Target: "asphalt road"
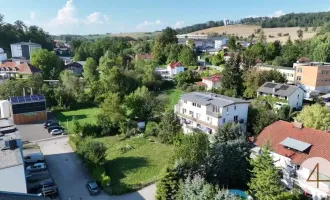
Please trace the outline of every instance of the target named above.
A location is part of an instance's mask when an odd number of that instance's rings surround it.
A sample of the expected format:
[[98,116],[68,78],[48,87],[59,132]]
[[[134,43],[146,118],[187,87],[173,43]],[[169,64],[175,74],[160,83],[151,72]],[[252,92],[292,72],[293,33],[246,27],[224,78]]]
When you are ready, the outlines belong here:
[[31,142],[35,141],[49,138],[53,137],[52,135],[48,133],[46,129],[44,129],[43,124],[39,123],[41,124],[33,124],[21,125],[17,125],[18,130],[19,130],[22,142]]
[[86,184],[91,178],[81,162],[73,151],[71,147],[68,143],[68,137],[62,137],[38,142],[41,150],[45,157],[46,162],[49,170],[59,190],[59,193],[62,200],[91,200],[95,199],[102,200],[153,200],[155,195],[156,188],[154,184],[136,192],[120,196],[109,196],[103,192],[97,196],[90,196],[85,186]]

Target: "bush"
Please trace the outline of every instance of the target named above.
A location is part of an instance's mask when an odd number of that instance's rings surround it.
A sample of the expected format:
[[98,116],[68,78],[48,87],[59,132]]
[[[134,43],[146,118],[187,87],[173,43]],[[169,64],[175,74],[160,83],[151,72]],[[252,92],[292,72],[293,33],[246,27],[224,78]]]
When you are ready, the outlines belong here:
[[274,36],[273,35],[269,35],[269,38],[274,38]]
[[284,36],[289,36],[290,34],[289,33],[285,33],[285,34],[282,35]]
[[110,189],[110,184],[111,180],[109,176],[106,174],[105,169],[103,166],[93,166],[92,168],[91,166],[92,175],[96,182],[101,185],[101,186],[104,190],[106,193],[111,194]]
[[280,33],[276,34],[280,37],[282,37],[282,33]]
[[90,165],[101,165],[104,163],[105,159],[106,148],[102,142],[94,141],[90,138],[86,138],[86,139],[81,138],[80,140],[76,142],[76,151],[79,156],[83,159],[83,161]]
[[151,121],[147,123],[145,133],[148,136],[157,136],[159,132],[159,127],[157,123],[152,121]]
[[102,131],[102,127],[96,124],[87,124],[89,123],[82,125],[81,128],[81,132],[83,136],[83,137],[90,136],[95,137],[99,137],[104,136]]

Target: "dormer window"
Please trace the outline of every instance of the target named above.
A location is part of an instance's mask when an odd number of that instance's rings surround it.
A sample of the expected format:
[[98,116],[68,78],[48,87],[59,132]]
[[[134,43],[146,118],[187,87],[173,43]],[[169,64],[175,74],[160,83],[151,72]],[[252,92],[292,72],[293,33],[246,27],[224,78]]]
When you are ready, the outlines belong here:
[[1,71],[5,71],[5,68],[3,67],[1,67]]
[[10,71],[10,67],[9,69],[7,66],[6,71]]

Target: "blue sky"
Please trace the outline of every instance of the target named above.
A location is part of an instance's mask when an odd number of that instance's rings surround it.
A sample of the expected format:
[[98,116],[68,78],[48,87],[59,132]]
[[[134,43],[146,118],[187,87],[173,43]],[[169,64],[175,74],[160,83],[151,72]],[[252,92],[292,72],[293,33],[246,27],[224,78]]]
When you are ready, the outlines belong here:
[[0,0],[0,14],[5,15],[5,21],[11,23],[17,20],[21,20],[30,25],[37,25],[43,28],[48,32],[52,34],[85,34],[131,32],[139,32],[160,30],[167,26],[175,28],[205,22],[211,20],[217,21],[225,19],[235,20],[250,16],[272,16],[274,17],[293,12],[311,12],[330,11],[330,0],[317,0],[313,1],[307,0],[238,0],[234,1],[214,0],[115,0],[20,0]]

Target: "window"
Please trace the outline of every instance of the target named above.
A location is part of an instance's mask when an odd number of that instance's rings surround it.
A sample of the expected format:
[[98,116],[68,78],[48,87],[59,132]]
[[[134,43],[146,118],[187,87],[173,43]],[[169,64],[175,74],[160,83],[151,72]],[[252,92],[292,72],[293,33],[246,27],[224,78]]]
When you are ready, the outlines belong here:
[[234,110],[236,110],[236,104],[234,107]]
[[297,76],[297,81],[301,81],[301,76]]
[[192,103],[192,105],[196,107],[196,103]]
[[182,109],[182,113],[185,114],[186,113],[186,109]]
[[238,116],[236,116],[238,115],[234,116],[234,121],[238,121]]
[[302,68],[298,68],[298,72],[301,73],[302,72]]
[[200,119],[201,115],[202,114],[196,113],[196,118],[199,119]]
[[223,123],[227,122],[226,121],[225,117],[223,120]]
[[187,101],[184,101],[185,104],[187,104]]
[[300,96],[298,93],[298,100]]
[[194,112],[193,111],[189,111],[189,114],[193,117],[194,116]]
[[213,106],[213,112],[219,113],[220,112],[220,108],[216,106]]
[[226,111],[227,115],[229,115],[229,111],[228,113],[229,109],[227,106]]
[[196,107],[201,108],[201,105],[199,104],[196,105],[198,106]]

